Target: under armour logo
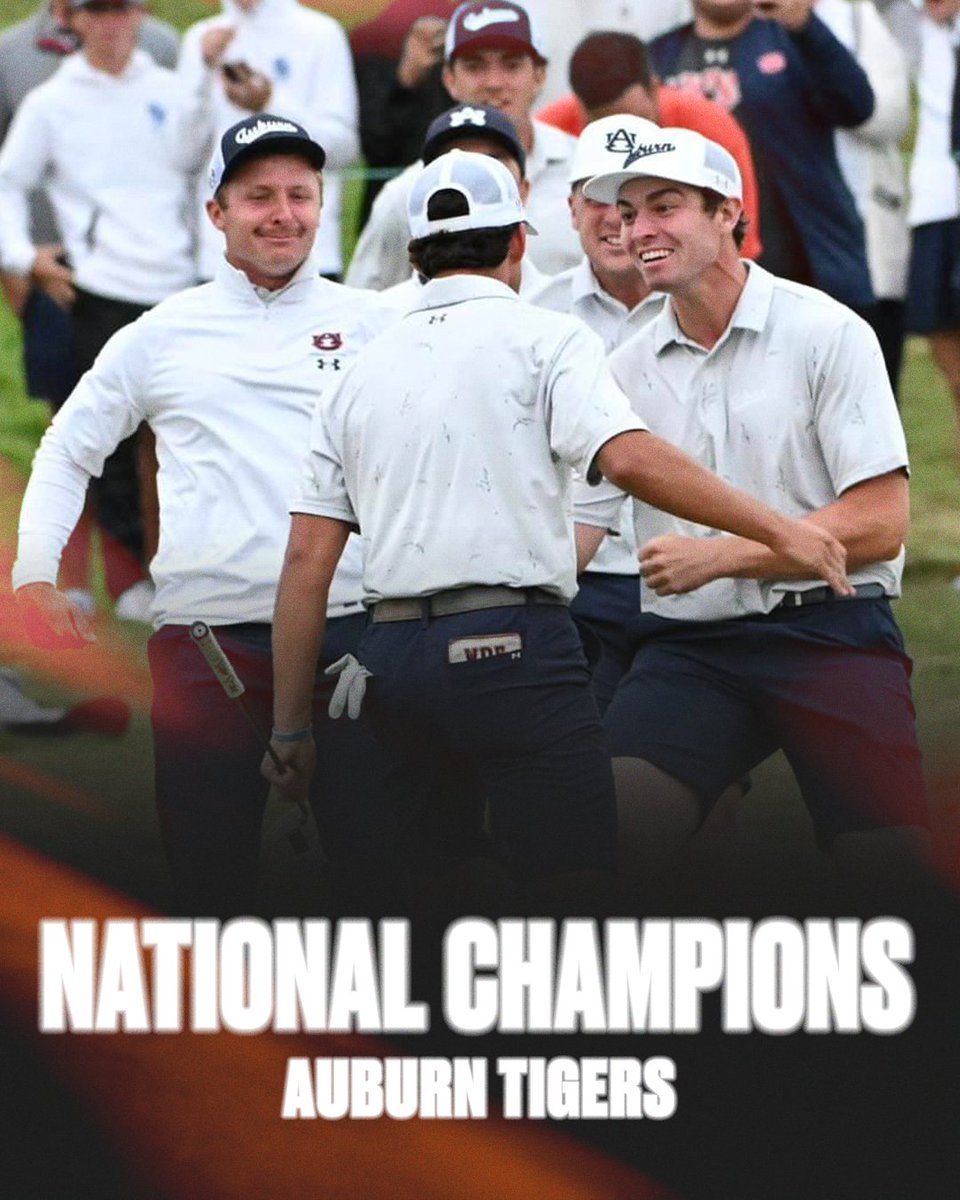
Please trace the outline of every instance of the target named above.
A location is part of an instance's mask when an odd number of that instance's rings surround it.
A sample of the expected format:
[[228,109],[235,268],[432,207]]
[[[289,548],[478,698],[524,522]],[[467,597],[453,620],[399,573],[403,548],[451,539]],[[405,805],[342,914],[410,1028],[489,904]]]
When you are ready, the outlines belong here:
[[463,19],[463,28],[470,32],[477,32],[492,24],[510,22],[517,22],[522,19],[517,12],[511,9],[486,7],[479,12],[467,14]]
[[482,126],[486,125],[487,114],[481,109],[466,107],[451,114],[449,120],[449,124],[451,128],[461,127],[467,124]]
[[706,65],[725,65],[729,59],[729,50],[725,47],[706,49],[703,54],[703,60]]
[[431,315],[428,323],[432,325],[445,322],[447,313]]
[[674,151],[676,147],[674,143],[667,143],[644,143],[635,147],[623,163],[625,169],[642,158],[653,155]]
[[340,371],[341,367],[340,358],[322,358],[317,360],[318,369],[324,370],[328,367],[335,371]]

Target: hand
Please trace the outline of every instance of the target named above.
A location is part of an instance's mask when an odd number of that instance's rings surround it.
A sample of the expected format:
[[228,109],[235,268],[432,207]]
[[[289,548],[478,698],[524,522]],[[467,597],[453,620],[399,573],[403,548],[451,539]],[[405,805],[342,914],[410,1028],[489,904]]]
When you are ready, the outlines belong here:
[[236,35],[236,26],[222,25],[207,30],[204,34],[201,41],[201,52],[203,60],[206,66],[213,68],[219,65],[224,53]]
[[63,247],[58,245],[41,245],[36,248],[36,255],[31,270],[31,277],[34,283],[48,293],[53,300],[63,308],[70,308],[75,300],[75,292],[73,286],[73,270],[62,261]]
[[647,585],[659,596],[683,594],[694,590],[723,575],[719,552],[722,548],[723,538],[698,538],[675,535],[663,535],[647,542],[639,552],[641,572]]
[[70,649],[79,648],[96,640],[89,618],[63,594],[49,583],[33,583],[20,588],[15,593],[16,601],[28,636],[32,644],[45,649]]
[[754,7],[756,13],[760,18],[775,20],[785,27],[788,31],[796,32],[804,28],[810,20],[813,8],[813,0],[755,0]]
[[22,316],[25,307],[31,290],[30,278],[3,271],[0,275],[0,285],[7,303],[11,310],[18,318]]
[[418,87],[423,83],[430,71],[443,58],[445,33],[448,22],[437,16],[423,16],[414,21],[406,36],[396,74],[398,83],[405,88],[412,89]]
[[266,75],[253,69],[245,62],[230,63],[232,78],[224,73],[222,77],[225,94],[230,101],[239,108],[252,112],[262,111],[267,105],[272,93],[272,83]]
[[773,549],[803,571],[804,577],[824,580],[838,596],[853,595],[854,590],[846,578],[846,550],[840,542],[826,530],[811,521],[790,521],[785,537]]
[[346,709],[349,719],[355,720],[359,717],[366,688],[366,681],[373,674],[352,655],[347,654],[325,669],[324,675],[339,677],[328,707],[328,712],[331,719],[338,719]]
[[265,754],[261,764],[261,775],[271,784],[269,799],[295,804],[306,812],[310,783],[316,764],[316,749],[314,740],[311,736],[299,742],[283,742],[271,741],[272,748],[283,765],[283,771],[279,770],[270,754]]

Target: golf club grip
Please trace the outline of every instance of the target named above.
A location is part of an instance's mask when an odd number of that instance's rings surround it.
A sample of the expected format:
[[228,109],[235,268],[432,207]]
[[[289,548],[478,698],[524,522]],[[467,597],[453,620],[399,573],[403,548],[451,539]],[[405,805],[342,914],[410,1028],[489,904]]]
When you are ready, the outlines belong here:
[[190,635],[229,697],[236,700],[244,694],[245,688],[218,642],[212,630],[205,622],[197,621],[190,626]]

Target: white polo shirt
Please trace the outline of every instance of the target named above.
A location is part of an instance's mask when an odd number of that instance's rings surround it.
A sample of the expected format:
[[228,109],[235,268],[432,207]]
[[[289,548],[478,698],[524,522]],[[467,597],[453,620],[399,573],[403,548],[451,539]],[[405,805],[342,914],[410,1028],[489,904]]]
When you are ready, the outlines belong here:
[[434,280],[424,287],[420,305],[366,349],[315,417],[301,494],[292,509],[359,525],[365,549],[364,589],[367,601],[424,595],[469,585],[539,586],[568,600],[577,592],[570,497],[572,466],[586,474],[599,448],[620,432],[644,428],[606,370],[602,343],[576,319],[530,307],[505,285],[486,276],[461,274]]
[[[263,292],[223,260],[213,281],[170,298],[111,339],[43,436],[23,502],[14,588],[29,582],[55,582],[60,553],[81,510],[88,477],[100,474],[105,457],[144,420],[149,423],[157,438],[160,540],[150,571],[156,584],[154,624],[270,622],[289,528],[289,498],[295,490],[314,407],[331,391],[358,350],[393,319],[374,296],[319,279],[311,258],[281,292]],[[353,538],[330,596],[330,616],[359,610],[360,546]]]
[[[535,267],[546,274],[554,274],[575,264],[581,254],[579,240],[571,225],[567,205],[569,169],[577,140],[561,130],[534,120],[534,146],[527,157],[526,172],[531,191],[524,209],[539,234],[528,239],[527,252]],[[385,185],[377,196],[366,224],[362,230],[346,275],[346,282],[353,286],[381,290],[405,281],[411,272],[407,248],[410,238],[407,214],[407,200],[414,181],[423,169],[423,163],[418,160]]]
[[[726,331],[710,352],[686,338],[678,326],[672,304],[664,304],[657,317],[609,358],[611,372],[651,430],[684,450],[725,480],[791,517],[800,517],[830,505],[850,486],[908,465],[905,439],[876,337],[864,321],[823,292],[775,277],[754,264],[748,264],[748,280]],[[773,610],[783,591],[820,586],[822,581],[790,582],[719,579],[687,595],[660,598],[644,586],[641,607],[665,617],[692,620],[724,619]],[[635,505],[637,542],[668,533],[699,537],[724,536],[639,503]],[[853,583],[880,582],[889,596],[900,594],[903,551],[894,561],[871,563],[848,573]],[[596,490],[594,509],[597,516],[607,483]]]
[[[569,313],[578,317],[602,339],[608,355],[656,316],[663,302],[663,296],[655,293],[631,309],[603,289],[597,281],[588,259],[584,257],[576,266],[546,281],[527,297],[532,304],[554,311]],[[624,500],[615,525],[616,536],[605,538],[586,569],[587,573],[597,573],[636,576],[640,574],[634,530],[632,501],[629,497]]]

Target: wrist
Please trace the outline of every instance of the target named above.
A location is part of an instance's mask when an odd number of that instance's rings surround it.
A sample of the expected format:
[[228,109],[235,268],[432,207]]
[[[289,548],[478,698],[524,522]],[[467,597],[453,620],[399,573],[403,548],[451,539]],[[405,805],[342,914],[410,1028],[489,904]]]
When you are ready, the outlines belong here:
[[292,729],[288,730],[284,729],[273,728],[271,732],[271,741],[281,744],[291,744],[305,741],[313,737],[313,729],[312,725],[307,725],[300,728]]

